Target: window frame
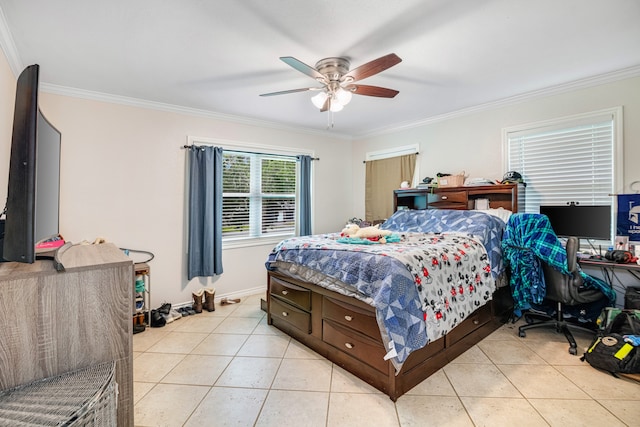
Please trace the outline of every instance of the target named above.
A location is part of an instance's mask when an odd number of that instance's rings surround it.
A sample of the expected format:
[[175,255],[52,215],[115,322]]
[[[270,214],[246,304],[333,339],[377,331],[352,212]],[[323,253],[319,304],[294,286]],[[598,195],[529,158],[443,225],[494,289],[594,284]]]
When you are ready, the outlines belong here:
[[547,120],[532,122],[514,126],[506,127],[502,129],[502,146],[503,172],[515,169],[510,169],[509,146],[509,140],[510,136],[516,133],[534,134],[543,132],[546,130],[553,130],[568,129],[582,124],[595,123],[600,119],[607,115],[611,116],[612,124],[612,192],[611,196],[612,234],[613,239],[615,236],[615,226],[617,207],[617,202],[614,195],[621,191],[623,187],[623,149],[624,145],[623,140],[623,106],[616,107],[599,110]]
[[[256,143],[236,141],[213,138],[190,136],[188,138],[188,145],[211,145],[221,147],[223,150],[241,152],[280,156],[291,156],[308,155],[315,158],[315,153],[310,150],[268,145]],[[222,249],[228,249],[277,244],[285,238],[294,236],[299,234],[299,217],[298,219],[300,193],[299,182],[299,165],[296,165],[296,172],[295,211],[296,212],[295,223],[295,230],[293,234],[283,234],[261,237],[251,237],[236,239],[222,238]]]

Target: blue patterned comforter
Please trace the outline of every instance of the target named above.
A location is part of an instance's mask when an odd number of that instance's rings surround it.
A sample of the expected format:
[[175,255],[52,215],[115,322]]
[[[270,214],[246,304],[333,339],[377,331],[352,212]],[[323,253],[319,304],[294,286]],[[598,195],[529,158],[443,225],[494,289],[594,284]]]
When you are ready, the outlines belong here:
[[488,214],[471,211],[426,210],[422,211],[398,211],[381,226],[400,235],[400,242],[374,245],[344,244],[337,241],[341,235],[337,233],[293,238],[282,241],[271,252],[266,263],[267,269],[273,269],[275,265],[293,265],[319,272],[345,285],[345,292],[367,302],[376,308],[376,315],[382,338],[389,351],[389,357],[398,371],[410,353],[443,336],[479,307],[489,301],[495,288],[495,278],[502,270],[500,246],[504,222]]

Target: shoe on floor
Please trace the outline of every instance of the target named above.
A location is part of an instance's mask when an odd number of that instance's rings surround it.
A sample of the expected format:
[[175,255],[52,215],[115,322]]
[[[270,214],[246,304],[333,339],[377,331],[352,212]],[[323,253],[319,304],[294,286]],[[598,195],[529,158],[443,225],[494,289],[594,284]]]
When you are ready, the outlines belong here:
[[182,315],[184,317],[196,314],[195,310],[187,306],[186,306],[178,309],[178,313],[179,311]]
[[162,314],[166,321],[166,323],[170,323],[181,318],[182,314],[176,310],[171,308],[168,314]]
[[162,327],[166,325],[166,321],[162,314],[160,313],[156,310],[151,310],[150,319],[151,317],[150,326],[153,327]]
[[192,292],[193,302],[192,309],[197,313],[201,313],[203,308],[203,304],[204,290],[205,289],[201,288],[199,290],[193,293]]
[[214,302],[216,289],[211,287],[209,288],[204,288],[204,301],[203,305],[204,309],[205,309],[210,312],[215,311],[215,306]]
[[163,303],[158,310],[161,314],[168,315],[171,309],[171,304],[169,303]]
[[231,304],[240,303],[241,300],[238,298],[234,299],[232,298],[222,298],[220,302],[222,306],[223,305],[226,305]]

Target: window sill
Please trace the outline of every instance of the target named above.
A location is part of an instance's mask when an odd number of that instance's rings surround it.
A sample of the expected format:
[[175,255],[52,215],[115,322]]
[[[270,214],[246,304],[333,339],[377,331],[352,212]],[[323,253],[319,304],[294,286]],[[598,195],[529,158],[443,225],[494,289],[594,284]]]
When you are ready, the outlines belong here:
[[285,235],[281,236],[276,236],[265,238],[260,238],[244,239],[225,241],[222,242],[222,249],[232,249],[249,247],[264,246],[275,246],[283,240],[287,238],[294,237],[293,235]]

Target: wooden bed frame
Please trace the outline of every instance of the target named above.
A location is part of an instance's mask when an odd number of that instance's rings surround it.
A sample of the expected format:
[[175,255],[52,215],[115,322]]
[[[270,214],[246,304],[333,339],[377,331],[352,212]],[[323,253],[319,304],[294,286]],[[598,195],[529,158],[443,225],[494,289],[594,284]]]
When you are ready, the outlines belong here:
[[[497,281],[507,285],[497,288],[491,301],[478,309],[445,336],[410,354],[398,374],[392,362],[382,360],[386,353],[375,316],[374,308],[358,300],[275,271],[268,271],[267,314],[268,322],[315,351],[388,395],[393,401],[480,341],[502,325],[510,315],[513,303],[506,275]],[[525,189],[523,184],[502,184],[481,186],[399,190],[394,191],[394,211],[401,207],[408,209],[473,209],[477,199],[487,199],[490,208],[503,208],[515,213],[524,203]]]
[[385,393],[394,401],[402,395],[484,338],[501,326],[510,312],[512,301],[508,285],[497,289],[493,296],[493,300],[481,307],[445,336],[410,354],[398,374],[392,363],[382,359],[386,353],[375,316],[374,308],[358,300],[271,270],[268,275],[267,310],[268,322],[318,353]]

